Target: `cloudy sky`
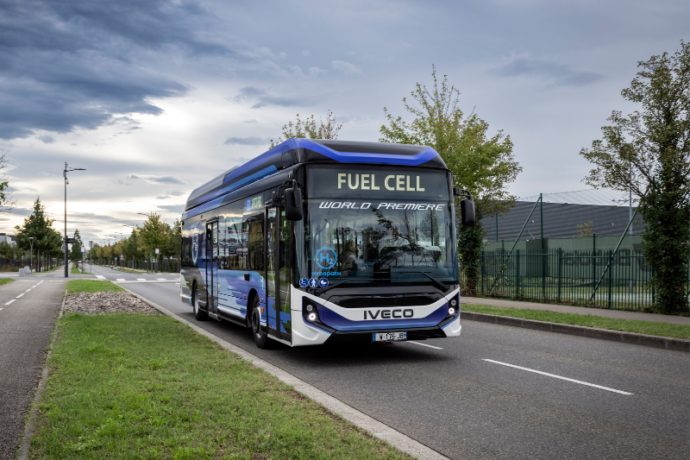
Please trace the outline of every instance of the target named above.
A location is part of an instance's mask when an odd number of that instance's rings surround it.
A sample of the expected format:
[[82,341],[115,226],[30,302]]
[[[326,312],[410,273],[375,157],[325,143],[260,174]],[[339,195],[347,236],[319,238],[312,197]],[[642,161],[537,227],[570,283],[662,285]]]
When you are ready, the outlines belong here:
[[430,84],[432,65],[461,91],[461,107],[487,120],[493,130],[502,130],[514,140],[516,157],[525,170],[510,189],[518,196],[586,189],[581,181],[589,166],[577,153],[597,138],[611,110],[634,110],[619,95],[637,73],[637,62],[666,51],[673,53],[690,34],[690,4],[685,0],[609,0],[561,2],[539,0],[415,1],[332,1],[24,0],[0,0],[0,149],[10,161],[8,176],[17,202],[13,213],[0,216],[0,232],[9,232],[27,216],[32,203],[38,196],[62,229],[64,162],[88,170],[71,173],[68,189],[69,233],[76,227],[90,240],[112,239],[143,220],[137,213],[159,212],[170,222],[180,215],[187,193],[218,174],[263,152],[294,114],[324,116],[329,108],[344,125],[339,138],[376,142],[385,106],[395,115],[405,115],[401,101],[418,83]]

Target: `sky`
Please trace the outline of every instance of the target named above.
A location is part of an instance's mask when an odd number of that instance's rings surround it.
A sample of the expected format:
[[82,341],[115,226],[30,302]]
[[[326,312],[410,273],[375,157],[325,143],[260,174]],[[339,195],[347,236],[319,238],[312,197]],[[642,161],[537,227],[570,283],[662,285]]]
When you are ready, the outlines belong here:
[[619,95],[635,76],[638,62],[665,52],[673,53],[690,34],[690,4],[685,0],[650,1],[610,0],[563,2],[537,0],[419,1],[294,1],[65,0],[0,0],[0,151],[10,161],[6,173],[16,204],[11,213],[0,215],[0,232],[14,233],[14,226],[22,223],[38,196],[58,229],[63,230],[64,197],[63,166],[87,169],[68,174],[68,233],[78,228],[85,240],[101,243],[127,236],[130,226],[141,225],[147,213],[159,213],[169,223],[180,217],[188,193],[215,176],[264,152],[289,120],[314,114],[317,119],[331,110],[343,125],[339,139],[377,142],[386,109],[409,120],[401,101],[419,84],[432,85],[432,66],[460,91],[460,108],[488,121],[492,134],[500,130],[514,142],[514,155],[524,169],[509,189],[516,197],[588,189],[582,180],[590,168],[578,152],[598,139],[612,109],[628,113],[636,109]]

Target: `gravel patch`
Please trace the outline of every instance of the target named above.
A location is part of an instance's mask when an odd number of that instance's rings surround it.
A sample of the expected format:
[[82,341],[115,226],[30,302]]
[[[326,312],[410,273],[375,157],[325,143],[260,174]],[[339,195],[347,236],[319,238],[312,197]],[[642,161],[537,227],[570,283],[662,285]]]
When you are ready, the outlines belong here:
[[145,314],[155,315],[160,313],[159,311],[131,294],[124,292],[99,292],[95,293],[80,293],[67,296],[64,309],[65,313],[77,313],[89,315],[116,313]]

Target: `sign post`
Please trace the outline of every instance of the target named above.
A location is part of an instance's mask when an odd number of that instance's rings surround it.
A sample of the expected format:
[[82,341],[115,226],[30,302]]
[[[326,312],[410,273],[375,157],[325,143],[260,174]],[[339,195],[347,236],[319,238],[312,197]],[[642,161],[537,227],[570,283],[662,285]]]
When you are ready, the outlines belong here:
[[86,250],[85,246],[82,245],[81,247],[82,259],[82,265],[81,270],[83,274],[84,271],[84,264],[86,252]]
[[158,273],[158,262],[160,251],[160,249],[159,248],[155,248],[155,255],[156,253],[155,262],[155,272]]

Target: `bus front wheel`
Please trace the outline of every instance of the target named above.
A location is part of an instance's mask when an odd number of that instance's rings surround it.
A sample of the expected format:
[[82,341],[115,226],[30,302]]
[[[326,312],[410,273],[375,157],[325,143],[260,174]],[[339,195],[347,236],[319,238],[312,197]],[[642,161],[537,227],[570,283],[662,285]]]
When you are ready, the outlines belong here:
[[195,287],[193,294],[193,308],[194,316],[197,321],[203,321],[207,318],[207,314],[200,309],[200,308],[197,291]]
[[267,333],[261,329],[261,314],[258,299],[257,297],[254,297],[252,306],[251,311],[251,327],[252,335],[254,339],[256,345],[260,348],[264,349],[269,347],[270,341],[268,338]]

